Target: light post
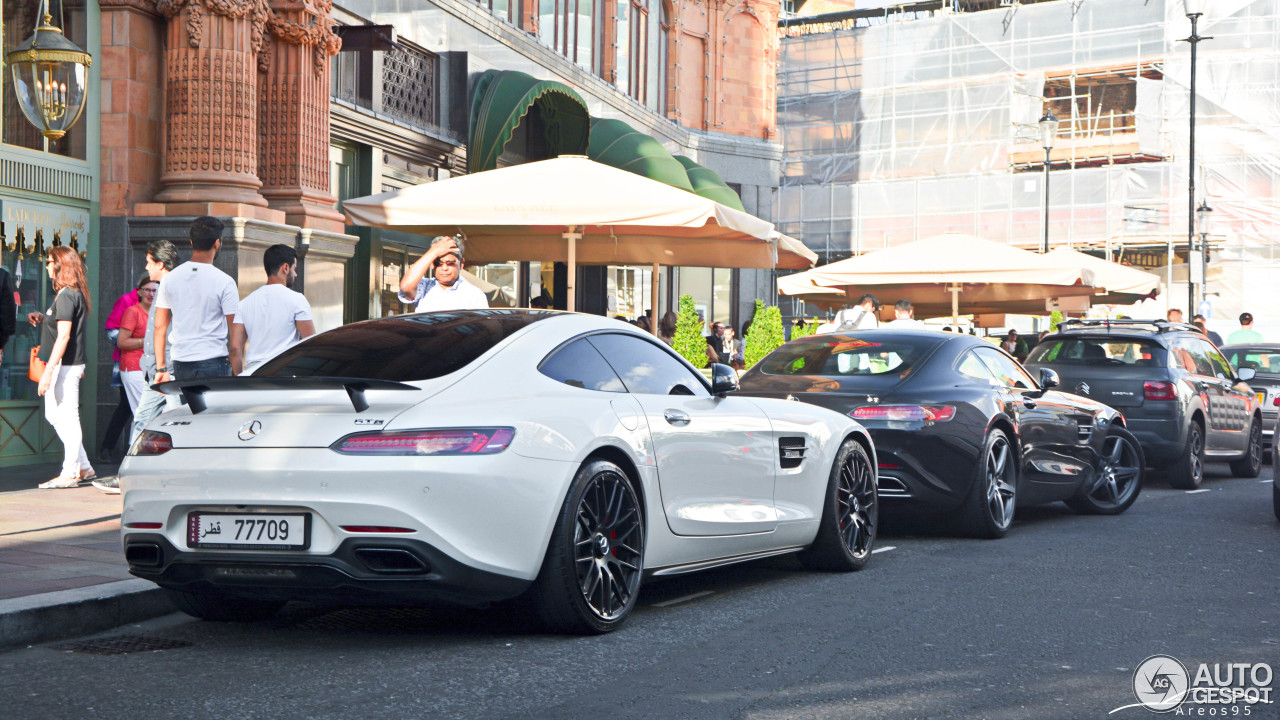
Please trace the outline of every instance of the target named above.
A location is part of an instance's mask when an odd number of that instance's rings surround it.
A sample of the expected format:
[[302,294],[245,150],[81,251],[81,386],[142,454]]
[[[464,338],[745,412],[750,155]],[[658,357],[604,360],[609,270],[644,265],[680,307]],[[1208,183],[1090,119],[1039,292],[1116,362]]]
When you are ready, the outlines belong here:
[[1198,42],[1213,38],[1198,35],[1197,27],[1199,18],[1203,15],[1207,0],[1184,0],[1184,8],[1187,16],[1191,23],[1191,36],[1180,41],[1191,43],[1190,77],[1189,136],[1189,159],[1188,168],[1189,184],[1188,207],[1188,313],[1194,314],[1196,292],[1194,283],[1191,282],[1190,265],[1193,256],[1196,225],[1195,200],[1195,150],[1196,104],[1197,50]]
[[46,2],[40,14],[42,18],[33,34],[6,56],[6,62],[11,66],[15,94],[23,114],[49,140],[58,140],[76,123],[84,108],[87,90],[87,74],[93,58],[63,35],[63,31],[54,25]]
[[1207,296],[1208,286],[1207,280],[1208,250],[1208,237],[1211,231],[1213,209],[1209,206],[1206,201],[1202,201],[1201,205],[1195,212],[1200,235],[1201,263],[1201,271],[1200,276],[1205,295]]
[[1047,112],[1038,122],[1041,132],[1042,145],[1045,151],[1044,168],[1044,209],[1043,218],[1044,224],[1042,242],[1042,253],[1049,253],[1049,204],[1050,154],[1054,145],[1059,126],[1059,121],[1051,112]]

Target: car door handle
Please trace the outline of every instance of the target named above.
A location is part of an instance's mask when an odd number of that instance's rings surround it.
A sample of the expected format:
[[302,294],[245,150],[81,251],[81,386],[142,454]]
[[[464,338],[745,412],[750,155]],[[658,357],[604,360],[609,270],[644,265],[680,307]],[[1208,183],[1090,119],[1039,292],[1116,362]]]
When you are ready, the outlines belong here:
[[690,418],[688,414],[682,411],[672,409],[664,410],[664,417],[669,424],[679,426],[687,425],[690,421]]
[[1029,409],[1034,409],[1037,405],[1036,401],[1032,399],[1023,399],[1022,402],[1025,407]]

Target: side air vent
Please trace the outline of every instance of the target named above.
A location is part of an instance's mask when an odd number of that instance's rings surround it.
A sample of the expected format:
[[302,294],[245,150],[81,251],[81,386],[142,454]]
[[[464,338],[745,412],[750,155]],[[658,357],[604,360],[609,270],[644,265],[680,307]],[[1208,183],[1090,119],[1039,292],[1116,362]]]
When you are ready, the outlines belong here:
[[801,437],[783,437],[779,439],[780,465],[782,469],[792,469],[798,467],[802,464],[807,449],[805,443],[805,438]]
[[1078,428],[1078,441],[1081,445],[1090,443],[1094,429],[1094,422],[1092,418],[1077,420]]

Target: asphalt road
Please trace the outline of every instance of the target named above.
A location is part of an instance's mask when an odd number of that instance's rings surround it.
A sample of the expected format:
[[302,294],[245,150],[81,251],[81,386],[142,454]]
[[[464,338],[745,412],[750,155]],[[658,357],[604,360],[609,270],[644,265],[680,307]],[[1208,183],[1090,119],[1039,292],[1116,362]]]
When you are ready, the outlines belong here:
[[[1194,671],[1198,663],[1267,663],[1280,673],[1280,524],[1273,515],[1270,484],[1230,478],[1224,467],[1212,466],[1203,492],[1189,494],[1152,481],[1127,515],[1116,517],[1082,517],[1061,506],[1022,510],[1008,538],[1000,541],[964,540],[901,524],[880,537],[880,550],[864,572],[848,575],[813,574],[784,558],[648,584],[627,627],[605,637],[550,637],[497,611],[339,610],[293,605],[275,620],[249,624],[210,624],[175,615],[96,636],[98,640],[142,646],[168,642],[173,648],[98,656],[64,642],[0,654],[0,717],[18,718],[522,718],[1106,718],[1111,710],[1134,703],[1133,671],[1149,655],[1168,653]],[[1248,718],[1280,718],[1279,704],[1249,708]],[[1144,708],[1129,708],[1110,718],[1156,718]],[[1246,717],[1244,707],[1211,708],[1230,717]]]

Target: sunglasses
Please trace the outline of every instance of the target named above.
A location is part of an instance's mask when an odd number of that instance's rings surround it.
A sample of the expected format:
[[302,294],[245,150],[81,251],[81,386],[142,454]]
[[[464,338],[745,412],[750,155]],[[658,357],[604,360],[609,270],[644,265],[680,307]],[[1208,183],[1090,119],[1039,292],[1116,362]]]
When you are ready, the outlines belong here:
[[436,263],[436,267],[458,267],[459,263],[456,261],[443,261]]

